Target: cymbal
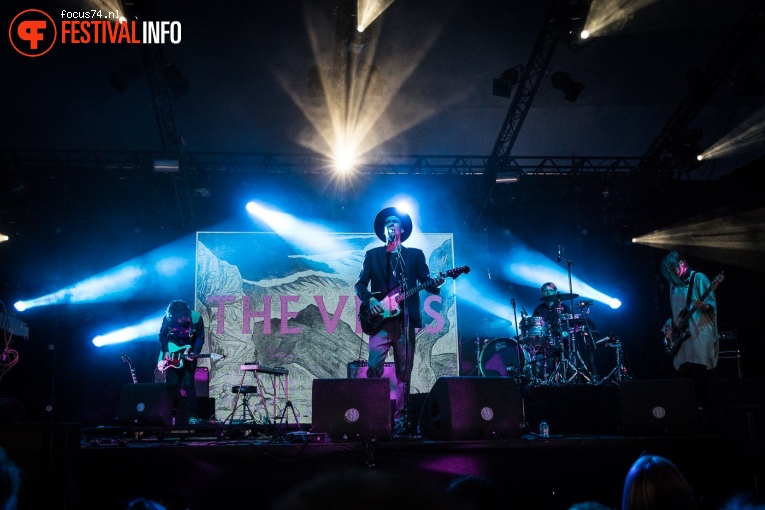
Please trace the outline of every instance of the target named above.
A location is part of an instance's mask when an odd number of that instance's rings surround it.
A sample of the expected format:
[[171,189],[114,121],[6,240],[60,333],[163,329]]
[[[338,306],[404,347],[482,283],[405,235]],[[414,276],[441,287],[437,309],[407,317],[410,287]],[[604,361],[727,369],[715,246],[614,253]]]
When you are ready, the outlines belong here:
[[543,301],[549,301],[547,300],[555,301],[559,301],[574,299],[580,296],[577,294],[563,294],[558,293],[542,297],[538,300]]

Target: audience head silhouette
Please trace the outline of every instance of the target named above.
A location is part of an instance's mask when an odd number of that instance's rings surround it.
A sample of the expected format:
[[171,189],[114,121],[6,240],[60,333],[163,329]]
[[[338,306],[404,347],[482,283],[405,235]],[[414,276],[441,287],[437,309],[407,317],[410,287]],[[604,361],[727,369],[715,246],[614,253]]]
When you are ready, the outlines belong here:
[[643,454],[631,466],[625,478],[622,496],[622,510],[697,510],[697,503],[691,486],[679,469],[669,460],[663,456]]

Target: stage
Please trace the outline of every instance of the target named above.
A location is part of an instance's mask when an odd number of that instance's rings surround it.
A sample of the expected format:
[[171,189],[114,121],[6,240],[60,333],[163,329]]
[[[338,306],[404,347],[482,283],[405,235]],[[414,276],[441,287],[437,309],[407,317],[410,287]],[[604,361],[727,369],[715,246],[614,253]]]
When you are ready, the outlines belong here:
[[[643,452],[663,455],[673,460],[689,478],[706,509],[719,508],[732,494],[761,494],[763,474],[761,435],[763,424],[762,380],[725,380],[714,385],[719,411],[708,423],[699,423],[674,408],[677,398],[658,403],[674,421],[659,428],[637,410],[645,400],[655,408],[654,392],[682,394],[683,380],[634,381],[642,397],[633,403],[623,387],[575,387],[531,389],[522,398],[524,420],[510,421],[511,426],[465,423],[461,416],[452,416],[453,428],[440,431],[447,439],[431,439],[432,433],[403,438],[358,436],[346,440],[335,431],[317,431],[309,424],[268,425],[218,422],[192,426],[164,427],[109,425],[87,428],[77,423],[8,423],[0,425],[0,442],[26,473],[19,509],[48,508],[104,509],[135,496],[158,498],[170,490],[184,493],[189,510],[241,506],[266,508],[291,488],[322,474],[356,470],[403,474],[419,486],[445,490],[451,480],[460,475],[486,476],[498,483],[514,507],[565,509],[575,502],[593,499],[618,508],[624,475],[633,461]],[[538,421],[543,418],[551,424],[550,438],[538,437]],[[434,430],[427,411],[422,413],[418,425],[421,432]],[[419,405],[428,410],[433,397],[424,396]],[[453,412],[470,413],[463,400]],[[465,388],[449,388],[458,394]],[[450,411],[441,409],[440,414],[446,417]],[[666,392],[668,384],[677,391]],[[474,382],[459,382],[474,387]]]

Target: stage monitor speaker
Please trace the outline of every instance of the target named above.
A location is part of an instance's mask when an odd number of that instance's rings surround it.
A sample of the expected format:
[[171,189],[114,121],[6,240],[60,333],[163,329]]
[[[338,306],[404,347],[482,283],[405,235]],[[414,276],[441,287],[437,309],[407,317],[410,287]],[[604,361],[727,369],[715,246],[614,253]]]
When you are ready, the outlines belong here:
[[185,398],[181,396],[178,389],[162,383],[140,383],[136,384],[127,384],[122,387],[119,412],[119,421],[127,425],[162,426],[176,426],[188,424],[188,405]]
[[382,378],[369,379],[360,378],[358,379],[314,379],[312,390],[312,431],[318,433],[326,433],[330,439],[364,440],[375,439],[379,441],[390,440],[391,434],[391,408],[389,394],[389,381]]
[[[397,392],[397,379],[395,371],[395,363],[391,362],[385,362],[382,378],[388,379],[390,383],[390,399],[395,401]],[[366,378],[367,374],[368,362],[365,360],[357,360],[348,363],[347,368],[348,378]]]
[[421,436],[436,440],[474,440],[478,439],[520,437],[523,433],[523,420],[520,390],[513,379],[498,377],[440,377],[435,383],[423,405],[419,421]]
[[627,436],[691,435],[699,431],[698,414],[693,385],[691,379],[661,379],[657,380],[625,380],[620,383],[620,400],[623,432]]

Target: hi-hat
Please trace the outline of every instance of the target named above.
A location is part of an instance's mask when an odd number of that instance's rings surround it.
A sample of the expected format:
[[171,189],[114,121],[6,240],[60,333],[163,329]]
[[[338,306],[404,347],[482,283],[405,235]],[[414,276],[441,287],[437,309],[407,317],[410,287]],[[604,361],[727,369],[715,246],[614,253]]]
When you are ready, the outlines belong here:
[[542,297],[538,300],[543,301],[554,300],[558,301],[574,299],[580,296],[577,294],[563,294],[558,293]]

